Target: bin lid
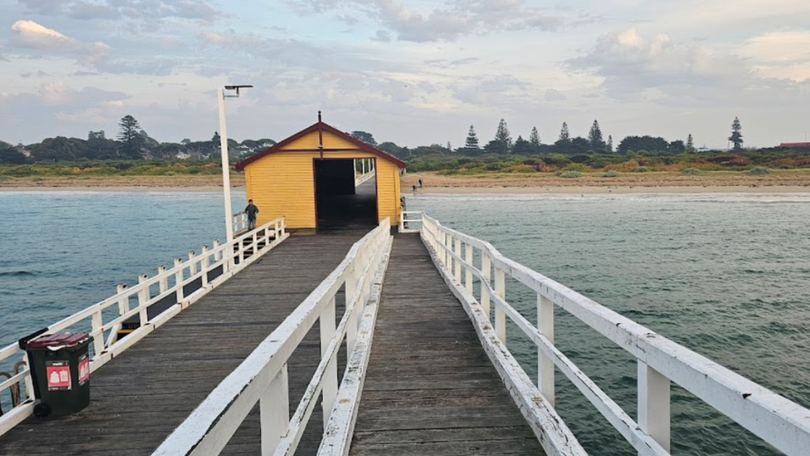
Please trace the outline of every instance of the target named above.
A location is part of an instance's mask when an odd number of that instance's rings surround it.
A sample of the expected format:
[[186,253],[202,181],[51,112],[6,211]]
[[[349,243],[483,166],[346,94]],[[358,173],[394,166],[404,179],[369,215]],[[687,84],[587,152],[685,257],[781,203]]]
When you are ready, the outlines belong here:
[[54,334],[41,337],[27,343],[26,348],[54,348],[77,345],[85,341],[89,336],[89,334],[85,332],[81,332],[77,333],[68,333]]

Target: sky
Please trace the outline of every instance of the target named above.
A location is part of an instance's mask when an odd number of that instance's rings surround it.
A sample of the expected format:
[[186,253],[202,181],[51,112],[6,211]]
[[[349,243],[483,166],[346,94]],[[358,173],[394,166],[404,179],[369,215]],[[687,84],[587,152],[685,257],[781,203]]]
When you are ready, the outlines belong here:
[[493,137],[500,118],[506,119],[513,137],[527,137],[536,126],[544,143],[555,142],[565,120],[573,135],[585,136],[595,119],[616,144],[625,136],[649,134],[676,141],[692,133],[696,147],[725,148],[733,119],[739,117],[746,146],[772,146],[782,142],[803,141],[810,130],[810,2],[803,0],[576,0],[561,2],[521,0],[0,0],[0,141],[30,143],[58,135],[86,138],[89,130],[104,130],[114,137],[119,119],[130,113],[153,138],[167,142],[210,139],[219,128],[215,88],[232,83],[256,86],[227,102],[228,135],[233,139],[284,138],[314,123],[322,109],[325,122],[346,131],[365,130],[377,139],[411,147],[436,143],[461,147],[471,124],[484,143]]

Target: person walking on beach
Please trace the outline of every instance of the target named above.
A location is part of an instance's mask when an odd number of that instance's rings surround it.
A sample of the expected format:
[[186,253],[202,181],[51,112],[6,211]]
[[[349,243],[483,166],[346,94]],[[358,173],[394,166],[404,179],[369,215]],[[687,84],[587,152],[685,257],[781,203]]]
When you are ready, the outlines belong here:
[[250,199],[247,206],[244,211],[247,214],[248,224],[247,230],[249,231],[256,228],[256,215],[260,212],[257,206],[253,204],[253,200]]
[[418,180],[419,186],[419,188],[422,188],[423,186],[423,182],[421,177],[420,176]]

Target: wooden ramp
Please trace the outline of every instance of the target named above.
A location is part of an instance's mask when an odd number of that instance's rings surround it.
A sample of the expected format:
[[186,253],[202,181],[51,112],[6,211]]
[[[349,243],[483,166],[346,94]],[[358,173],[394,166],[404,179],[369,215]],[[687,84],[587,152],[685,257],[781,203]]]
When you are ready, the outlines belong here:
[[493,366],[482,348],[469,318],[436,269],[417,234],[396,236],[384,284],[369,364],[350,455],[445,455],[508,454],[543,455],[542,448],[507,391]]
[[[149,455],[232,370],[296,308],[343,259],[353,244],[364,235],[366,231],[341,231],[313,236],[292,236],[255,263],[235,276],[94,373],[91,378],[91,404],[87,409],[73,416],[48,420],[28,419],[0,438],[0,456],[71,455]],[[310,333],[289,361],[291,407],[296,406],[320,359],[318,329]],[[256,416],[250,416],[222,454],[260,454],[259,424]],[[322,431],[320,420],[312,420],[312,430],[308,428],[297,454],[315,454]],[[342,309],[338,308],[338,318],[342,317]]]

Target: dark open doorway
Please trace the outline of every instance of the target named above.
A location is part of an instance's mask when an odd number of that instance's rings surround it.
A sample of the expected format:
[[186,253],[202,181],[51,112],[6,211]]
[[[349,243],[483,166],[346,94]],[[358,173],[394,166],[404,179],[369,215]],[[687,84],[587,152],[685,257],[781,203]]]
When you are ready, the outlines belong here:
[[356,181],[358,174],[354,159],[315,159],[314,164],[317,222],[318,229],[330,229],[354,227],[365,227],[376,226],[378,222],[377,211],[377,198],[376,175],[356,187]]

